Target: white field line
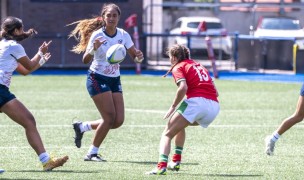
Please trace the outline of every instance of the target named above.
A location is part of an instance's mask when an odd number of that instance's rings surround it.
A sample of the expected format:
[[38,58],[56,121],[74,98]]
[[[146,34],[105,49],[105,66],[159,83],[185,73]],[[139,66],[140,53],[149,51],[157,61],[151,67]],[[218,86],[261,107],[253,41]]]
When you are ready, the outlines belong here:
[[[95,109],[30,109],[31,112],[73,112],[77,111],[77,112],[81,111],[90,112],[97,112],[97,110]],[[149,113],[160,114],[164,114],[167,112],[163,110],[153,110],[137,109],[132,109],[126,108],[125,110],[128,112],[132,112]]]
[[151,110],[137,109],[132,109],[126,108],[126,111],[135,112],[139,112],[152,113],[161,114],[165,114],[166,112],[167,111],[157,110]]
[[[97,112],[97,110],[93,108],[91,109],[30,109],[31,112],[76,112],[74,111],[81,112]],[[128,112],[134,112],[158,114],[165,114],[166,112],[166,110],[156,110],[138,109],[134,109],[126,108],[125,111]],[[242,109],[241,111],[251,112],[262,111],[264,110],[257,109],[259,110],[251,109]],[[235,109],[225,109],[220,111],[231,112],[238,112],[241,110]],[[274,109],[273,111],[275,111]]]
[[[271,128],[279,126],[277,125],[211,125],[207,128],[249,128],[247,129],[254,128],[266,128],[270,127]],[[163,128],[166,126],[164,125],[143,125],[145,124],[139,125],[133,124],[131,125],[124,125],[120,128]],[[41,128],[72,128],[72,126],[71,124],[67,125],[54,124],[50,124],[48,125],[37,125],[38,129]],[[22,127],[19,125],[0,125],[0,128],[5,128],[18,127]],[[297,125],[292,128],[304,128],[304,125]],[[191,126],[191,128],[202,128],[199,126]]]
[[[26,146],[0,146],[0,150],[3,149],[32,149],[30,145]],[[56,150],[63,149],[79,149],[75,147],[77,146],[47,146],[44,148],[49,149],[58,149]],[[52,152],[49,153],[52,154]],[[87,148],[86,146],[85,148]]]
[[[259,124],[251,125],[242,125],[234,124],[236,125],[230,124],[232,125],[211,125],[207,128],[269,128],[267,127],[275,128],[279,125],[278,124],[274,125],[257,125]],[[126,111],[131,112],[149,113],[156,114],[165,114],[166,112],[167,111],[159,110],[152,110],[138,109],[134,109],[126,108]],[[139,128],[163,128],[166,126],[164,125],[143,125],[145,124],[139,125],[133,124],[131,125],[123,125],[122,128],[124,127]],[[53,128],[51,127],[60,128],[68,128],[73,126],[70,124],[66,125],[62,124],[56,124],[44,125],[38,124],[37,127],[40,128]],[[75,111],[75,109],[60,109],[52,110],[42,109],[44,110],[39,109],[33,110],[33,112],[35,111],[40,112],[49,111],[58,112]],[[22,126],[15,124],[17,125],[0,125],[0,128],[16,127],[20,127]],[[81,109],[76,111],[96,111],[95,109],[85,110],[87,109]],[[304,128],[304,125],[299,124],[294,127],[296,128]],[[195,126],[193,127],[200,128],[200,126],[199,126]],[[233,110],[226,110],[229,111],[235,111]]]

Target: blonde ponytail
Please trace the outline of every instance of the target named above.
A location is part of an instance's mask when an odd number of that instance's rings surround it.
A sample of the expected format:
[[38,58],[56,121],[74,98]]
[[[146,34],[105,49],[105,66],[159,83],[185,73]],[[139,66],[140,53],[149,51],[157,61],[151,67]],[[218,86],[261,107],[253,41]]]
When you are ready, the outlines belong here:
[[100,17],[97,18],[87,19],[80,20],[67,25],[68,26],[77,24],[74,30],[72,31],[71,32],[68,37],[73,37],[79,42],[76,46],[75,45],[71,51],[78,54],[85,52],[87,46],[90,38],[93,32],[99,29],[103,26],[104,26],[104,22],[102,18]]

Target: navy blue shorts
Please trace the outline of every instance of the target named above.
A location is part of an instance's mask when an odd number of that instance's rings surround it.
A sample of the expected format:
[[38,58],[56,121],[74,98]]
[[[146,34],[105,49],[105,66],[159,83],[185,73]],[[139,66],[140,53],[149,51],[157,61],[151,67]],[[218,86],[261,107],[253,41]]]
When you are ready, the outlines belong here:
[[16,98],[14,94],[12,94],[9,90],[9,88],[4,85],[0,84],[0,107],[1,107],[11,100]]
[[303,96],[304,96],[304,83],[303,83],[301,88],[300,95]]
[[91,97],[92,97],[98,94],[109,91],[112,91],[112,93],[118,92],[122,93],[122,88],[120,79],[120,75],[119,77],[109,77],[101,75],[97,73],[93,72],[89,70],[87,76],[87,81],[86,83],[87,89]]

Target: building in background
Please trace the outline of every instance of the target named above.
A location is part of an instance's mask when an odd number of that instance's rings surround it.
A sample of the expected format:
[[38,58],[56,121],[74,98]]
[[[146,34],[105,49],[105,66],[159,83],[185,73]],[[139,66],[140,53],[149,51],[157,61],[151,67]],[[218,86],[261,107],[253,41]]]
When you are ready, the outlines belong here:
[[[76,43],[75,39],[68,39],[67,36],[74,27],[66,25],[78,20],[92,17],[99,14],[104,3],[113,2],[120,6],[122,14],[119,26],[124,28],[124,21],[131,15],[135,13],[137,17],[138,32],[140,37],[140,47],[145,52],[147,59],[160,58],[159,53],[163,53],[165,35],[172,27],[176,19],[185,16],[211,16],[219,18],[229,33],[238,32],[241,34],[249,34],[250,30],[250,26],[256,25],[259,18],[263,16],[272,16],[285,15],[295,17],[300,20],[301,24],[304,24],[304,18],[303,14],[304,4],[303,0],[0,0],[1,16],[1,20],[7,16],[17,16],[24,20],[25,29],[33,27],[39,32],[38,36],[33,39],[22,42],[24,45],[29,56],[33,56],[37,51],[37,47],[32,44],[38,44],[45,40],[53,40],[50,50],[52,53],[52,60],[45,65],[45,67],[68,68],[78,68],[87,67],[81,61],[82,56],[69,52]],[[124,68],[133,67],[134,63],[129,60],[125,60],[122,65]],[[146,34],[165,34],[157,38],[151,38],[143,35]],[[130,27],[127,31],[132,35],[134,30]],[[31,41],[39,41],[34,43]]]
[[[52,52],[52,59],[43,67],[66,68],[72,68],[87,67],[81,62],[82,56],[75,54],[70,51],[75,44],[76,46],[76,41],[72,38],[68,39],[67,36],[75,26],[66,26],[71,23],[86,18],[90,18],[99,15],[103,4],[111,2],[116,3],[121,8],[122,12],[121,19],[118,26],[124,28],[124,22],[131,14],[136,13],[138,14],[138,26],[142,27],[143,1],[138,0],[135,4],[133,0],[1,0],[0,9],[1,7],[1,19],[3,19],[7,16],[15,16],[21,18],[24,22],[25,29],[34,28],[38,31],[38,35],[32,39],[22,42],[29,56],[32,57],[37,51],[39,43],[44,41],[53,40],[49,50]],[[134,66],[134,63],[130,61],[125,61],[125,66]],[[132,29],[125,29],[132,35],[133,31]],[[139,29],[139,34],[142,34],[142,28]]]

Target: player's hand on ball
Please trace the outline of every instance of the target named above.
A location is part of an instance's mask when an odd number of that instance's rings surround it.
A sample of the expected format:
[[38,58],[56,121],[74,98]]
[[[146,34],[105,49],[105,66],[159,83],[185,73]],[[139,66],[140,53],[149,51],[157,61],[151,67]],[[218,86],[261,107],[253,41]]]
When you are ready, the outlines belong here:
[[163,118],[163,119],[167,119],[168,118],[175,112],[176,108],[173,106],[171,106],[164,117]]
[[140,50],[136,50],[136,55],[135,53],[136,57],[134,59],[135,62],[138,63],[142,63],[142,62],[144,59],[143,54]]

